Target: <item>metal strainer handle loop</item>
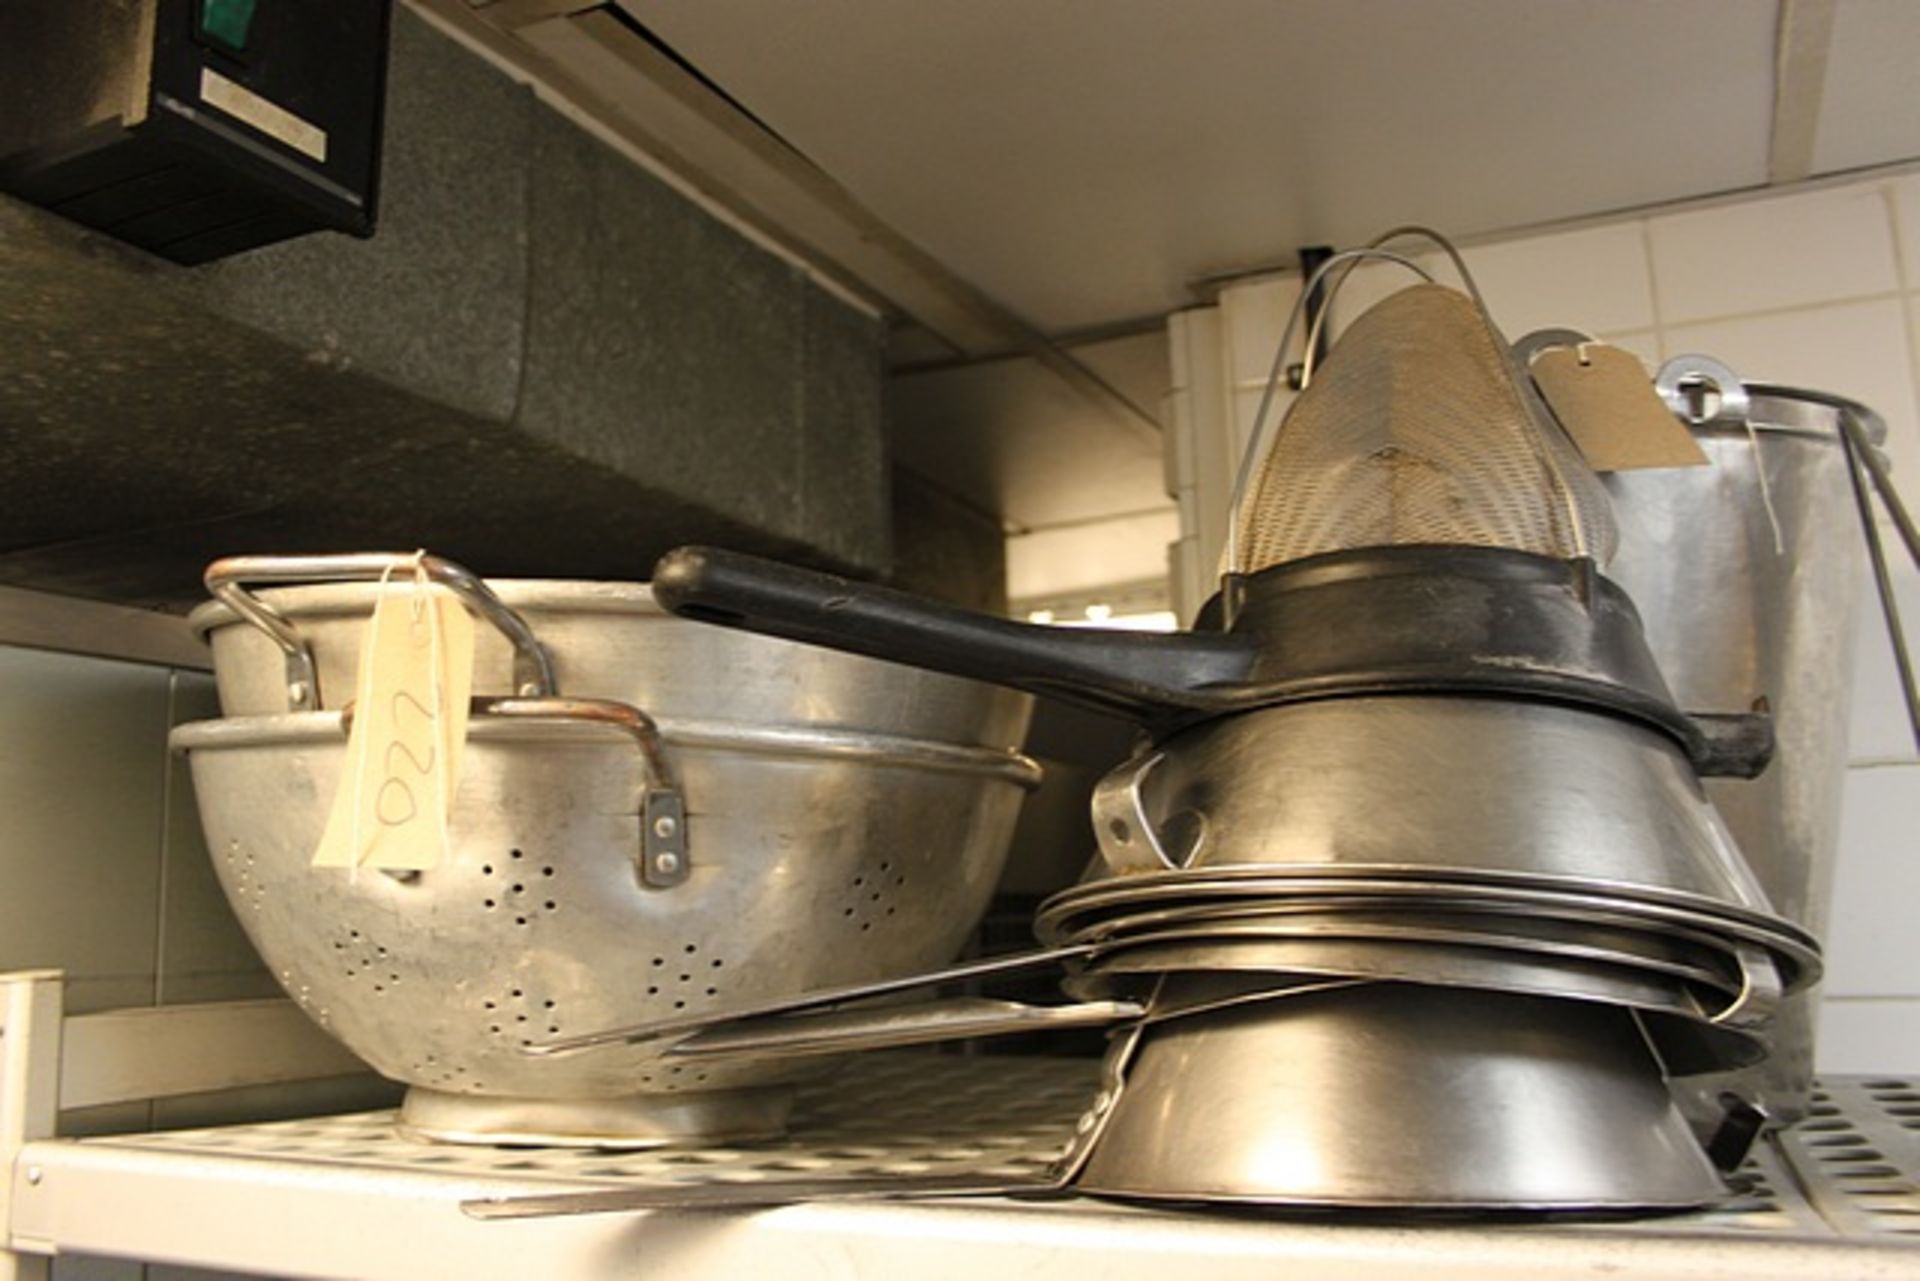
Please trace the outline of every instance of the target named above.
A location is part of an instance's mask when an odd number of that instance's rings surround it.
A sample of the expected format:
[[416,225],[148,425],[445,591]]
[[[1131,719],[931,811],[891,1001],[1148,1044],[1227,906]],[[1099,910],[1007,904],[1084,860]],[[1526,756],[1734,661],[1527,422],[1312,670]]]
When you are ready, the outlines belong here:
[[375,581],[389,575],[418,571],[452,591],[468,608],[502,633],[512,645],[515,694],[543,698],[557,693],[551,657],[526,622],[492,592],[479,577],[461,565],[434,555],[405,553],[354,553],[287,556],[249,555],[218,559],[206,569],[203,580],[210,594],[273,639],[285,655],[290,710],[310,711],[320,706],[316,670],[311,649],[294,624],[280,612],[245,589],[242,583],[288,583],[342,580]]
[[1783,996],[1783,985],[1776,965],[1765,950],[1752,943],[1744,942],[1734,945],[1741,976],[1741,990],[1727,1006],[1711,1016],[1712,1024],[1744,1030],[1762,1030],[1771,1023]]
[[[1242,454],[1229,498],[1225,568],[1229,575],[1241,573],[1238,529],[1240,509],[1258,462],[1263,457],[1268,416],[1285,362],[1307,302],[1334,268],[1366,259],[1389,261],[1405,267],[1433,284],[1432,275],[1414,260],[1387,250],[1370,247],[1343,251],[1328,258],[1306,280],[1291,309],[1267,377],[1245,449]],[[1330,304],[1333,295],[1346,278],[1344,273],[1340,281],[1330,288],[1326,301]]]
[[[1398,239],[1414,236],[1428,240],[1447,255],[1489,331],[1497,336],[1500,332],[1473,275],[1456,246],[1445,236],[1429,227],[1409,223],[1387,231],[1370,243],[1374,248]],[[1585,528],[1574,492],[1558,460],[1535,438],[1529,437],[1540,465],[1561,498],[1568,523],[1568,531],[1578,558],[1592,560],[1592,552],[1587,544]],[[1558,427],[1557,419],[1540,404],[1531,380],[1522,370],[1514,369],[1509,358],[1509,373],[1522,400],[1534,404],[1539,418]]]
[[685,799],[665,752],[657,723],[647,713],[629,704],[611,700],[546,696],[487,700],[479,706],[489,716],[563,722],[592,722],[611,726],[626,732],[638,746],[649,781],[640,807],[641,833],[640,871],[645,884],[659,889],[683,883],[690,872]]

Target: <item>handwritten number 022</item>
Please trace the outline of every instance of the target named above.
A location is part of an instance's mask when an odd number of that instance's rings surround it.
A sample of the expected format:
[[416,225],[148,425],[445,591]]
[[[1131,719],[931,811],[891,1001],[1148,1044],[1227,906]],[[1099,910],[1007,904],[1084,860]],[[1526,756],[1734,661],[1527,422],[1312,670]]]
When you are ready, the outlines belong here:
[[[416,777],[428,777],[434,769],[436,751],[430,735],[424,762],[404,743],[397,738],[388,743],[383,754],[383,779],[376,795],[375,814],[381,824],[388,827],[404,826],[419,814],[419,806],[409,779],[403,777],[395,758],[400,756]],[[391,704],[391,717],[395,730],[399,730],[403,707],[410,707],[417,717],[424,719],[430,730],[434,723],[431,711],[405,690],[394,692]]]

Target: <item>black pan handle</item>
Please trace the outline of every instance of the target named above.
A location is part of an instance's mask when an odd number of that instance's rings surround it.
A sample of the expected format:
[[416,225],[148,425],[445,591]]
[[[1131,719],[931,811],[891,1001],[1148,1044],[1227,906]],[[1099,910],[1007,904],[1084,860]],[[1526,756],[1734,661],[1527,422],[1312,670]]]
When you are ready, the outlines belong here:
[[655,597],[668,610],[685,617],[1000,684],[1151,724],[1217,708],[1232,683],[1245,679],[1255,657],[1252,641],[1219,634],[1145,633],[1104,629],[1071,629],[1018,623],[953,607],[901,592],[742,554],[699,546],[670,551],[654,568],[652,586]]

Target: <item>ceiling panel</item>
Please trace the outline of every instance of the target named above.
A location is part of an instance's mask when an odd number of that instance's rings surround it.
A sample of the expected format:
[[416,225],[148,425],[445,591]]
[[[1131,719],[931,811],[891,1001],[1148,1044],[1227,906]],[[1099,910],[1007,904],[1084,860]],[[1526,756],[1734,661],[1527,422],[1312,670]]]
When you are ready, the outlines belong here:
[[1513,0],[1205,0],[806,0],[620,0],[639,21],[847,188],[883,220],[993,297],[1052,332],[1162,313],[1189,301],[1192,280],[1283,260],[1301,243],[1353,243],[1396,221],[1419,220],[1465,235],[1760,184],[1766,180],[1776,6],[1772,0],[1609,0],[1605,4]]
[[1920,4],[1910,0],[1841,0],[1835,9],[1814,150],[1814,172],[1830,173],[1920,156]]

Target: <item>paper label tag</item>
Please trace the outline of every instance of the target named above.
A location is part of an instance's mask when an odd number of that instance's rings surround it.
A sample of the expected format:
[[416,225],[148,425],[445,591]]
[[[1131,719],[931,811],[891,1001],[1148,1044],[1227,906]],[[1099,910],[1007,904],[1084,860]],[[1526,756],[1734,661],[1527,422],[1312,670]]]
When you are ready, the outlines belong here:
[[422,583],[413,592],[381,594],[369,625],[359,670],[354,711],[342,776],[323,837],[311,860],[313,866],[427,870],[441,865],[448,857],[448,824],[465,741],[473,668],[474,625],[463,605],[450,594]]
[[1601,343],[1585,343],[1575,346],[1548,348],[1531,361],[1530,373],[1553,412],[1593,469],[1599,472],[1706,465],[1709,461],[1691,434],[1662,401],[1638,359],[1629,352]]

